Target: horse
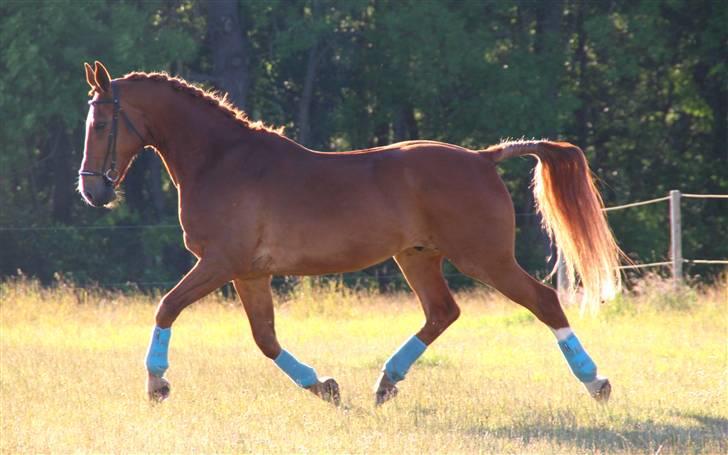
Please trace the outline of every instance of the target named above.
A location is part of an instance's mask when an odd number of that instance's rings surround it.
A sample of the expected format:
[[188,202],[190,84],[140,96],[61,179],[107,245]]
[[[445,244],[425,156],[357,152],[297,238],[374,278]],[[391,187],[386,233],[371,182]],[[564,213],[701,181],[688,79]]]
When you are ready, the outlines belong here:
[[535,155],[534,194],[547,234],[556,242],[570,274],[580,276],[586,299],[610,298],[620,288],[619,251],[602,211],[603,205],[582,150],[571,143],[545,140],[506,141],[479,151],[441,142],[418,140],[354,151],[325,153],[307,149],[275,129],[252,120],[220,96],[165,73],[134,72],[113,80],[105,66],[96,60],[94,66],[84,63],[90,97],[83,156],[79,173],[79,191],[86,202],[97,208],[110,204],[134,157],[144,147],[152,147],[162,160],[178,193],[179,215],[185,246],[198,260],[191,269],[159,302],[146,359],[148,398],[163,402],[170,394],[170,383],[165,377],[172,324],[184,308],[231,281],[247,315],[255,343],[296,385],[338,406],[341,392],[335,379],[321,375],[278,344],[270,284],[273,275],[315,275],[356,271],[393,257],[421,303],[426,320],[420,329],[401,345],[384,364],[376,383],[374,399],[377,406],[397,396],[399,383],[422,353],[458,318],[460,311],[441,272],[445,257],[463,273],[490,286],[527,309],[551,329],[571,371],[596,401],[607,401],[612,390],[608,378],[597,374],[597,367],[569,325],[556,292],[527,274],[514,259],[515,219],[511,197],[495,168],[500,161],[525,155]]

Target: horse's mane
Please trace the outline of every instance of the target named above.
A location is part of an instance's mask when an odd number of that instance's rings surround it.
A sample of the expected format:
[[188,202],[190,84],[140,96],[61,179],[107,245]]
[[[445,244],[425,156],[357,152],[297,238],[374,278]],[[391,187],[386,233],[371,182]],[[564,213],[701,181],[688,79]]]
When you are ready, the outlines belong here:
[[234,106],[227,98],[227,93],[222,94],[212,91],[203,89],[186,81],[179,77],[171,76],[164,72],[131,72],[122,77],[121,80],[130,81],[148,80],[165,83],[169,85],[175,90],[184,93],[200,100],[214,107],[240,125],[250,130],[265,131],[283,136],[283,127],[276,128],[266,125],[261,121],[251,121],[245,112]]

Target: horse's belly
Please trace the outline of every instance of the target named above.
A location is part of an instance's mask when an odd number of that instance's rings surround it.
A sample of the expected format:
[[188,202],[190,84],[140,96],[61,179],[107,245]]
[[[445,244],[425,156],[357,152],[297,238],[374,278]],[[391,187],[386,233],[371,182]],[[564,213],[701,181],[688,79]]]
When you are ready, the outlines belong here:
[[269,273],[273,275],[320,275],[340,273],[358,271],[384,261],[394,255],[392,254],[384,254],[377,256],[370,254],[353,257],[343,257],[329,256],[324,258],[310,256],[312,257],[299,258],[290,262],[281,264],[273,269]]

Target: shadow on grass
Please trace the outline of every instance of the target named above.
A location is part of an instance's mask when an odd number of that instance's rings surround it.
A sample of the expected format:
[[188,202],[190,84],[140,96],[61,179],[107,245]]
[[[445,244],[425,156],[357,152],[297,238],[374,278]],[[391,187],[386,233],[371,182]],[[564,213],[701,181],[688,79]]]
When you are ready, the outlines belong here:
[[687,414],[675,413],[675,417],[687,419],[686,424],[663,424],[650,421],[627,420],[616,423],[621,429],[592,426],[571,426],[566,423],[562,424],[530,422],[507,427],[490,427],[486,424],[470,427],[465,433],[479,435],[487,435],[503,438],[520,440],[526,443],[546,440],[569,446],[575,446],[588,450],[598,449],[602,451],[619,450],[670,453],[702,453],[716,451],[723,453],[728,453],[728,418],[696,414]]

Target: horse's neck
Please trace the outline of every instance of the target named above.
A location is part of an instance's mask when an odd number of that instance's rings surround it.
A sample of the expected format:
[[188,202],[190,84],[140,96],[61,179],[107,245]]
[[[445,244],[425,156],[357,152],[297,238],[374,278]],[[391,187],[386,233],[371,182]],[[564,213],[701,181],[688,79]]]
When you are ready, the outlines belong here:
[[147,110],[153,113],[154,118],[150,120],[152,133],[155,141],[154,145],[161,157],[173,181],[178,188],[186,184],[190,186],[203,167],[212,160],[219,159],[219,154],[224,154],[231,143],[244,141],[247,132],[232,121],[204,106],[195,105],[199,101],[173,91],[171,94],[165,94],[164,99],[150,103]]

